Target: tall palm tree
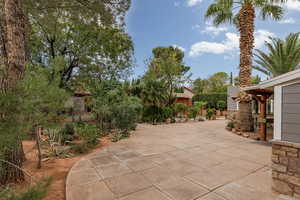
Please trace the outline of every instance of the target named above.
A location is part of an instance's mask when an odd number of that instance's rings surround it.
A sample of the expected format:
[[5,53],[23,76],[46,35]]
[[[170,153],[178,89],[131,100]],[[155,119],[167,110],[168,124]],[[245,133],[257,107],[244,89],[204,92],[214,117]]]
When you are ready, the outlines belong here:
[[218,25],[225,23],[231,23],[237,25],[240,35],[240,87],[248,87],[251,83],[252,59],[252,54],[254,46],[254,33],[255,27],[254,23],[256,16],[256,10],[259,10],[262,18],[264,20],[268,17],[278,20],[282,18],[283,12],[282,7],[276,4],[271,3],[270,0],[215,0],[209,7],[206,13],[206,18],[213,18],[213,24]]
[[260,50],[256,50],[255,57],[255,63],[258,65],[254,65],[253,68],[265,74],[271,78],[294,70],[300,67],[300,40],[299,33],[295,33],[297,34],[292,34],[288,35],[285,39],[281,39],[270,37],[270,41],[265,42],[267,48],[269,52],[267,53]]
[[[282,19],[283,11],[282,7],[277,4],[272,3],[271,0],[215,0],[209,7],[206,13],[206,18],[212,18],[215,25],[219,25],[223,23],[228,23],[235,24],[239,30],[240,36],[240,67],[239,77],[240,79],[239,84],[241,88],[243,88],[251,85],[252,63],[253,52],[254,44],[254,38],[256,11],[259,11],[261,16],[263,20],[270,17],[276,20]],[[252,131],[252,115],[250,102],[251,98],[249,95],[241,94],[239,99],[240,103],[238,117],[238,126],[241,131]],[[284,2],[284,0],[272,0],[278,2]]]

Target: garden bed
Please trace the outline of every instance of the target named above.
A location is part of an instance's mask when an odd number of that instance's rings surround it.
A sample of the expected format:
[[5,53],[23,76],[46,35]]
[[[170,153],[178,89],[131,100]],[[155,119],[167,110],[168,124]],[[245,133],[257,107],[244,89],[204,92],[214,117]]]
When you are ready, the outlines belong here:
[[[49,189],[46,198],[43,200],[65,200],[65,183],[67,175],[72,166],[79,160],[87,154],[80,154],[70,158],[63,158],[65,159],[58,158],[54,158],[50,160],[43,162],[43,166],[41,169],[37,169],[37,150],[35,147],[35,141],[24,141],[23,143],[27,161],[24,164],[24,169],[37,180],[43,177],[52,177],[52,182]],[[99,150],[111,144],[110,138],[106,137],[101,138],[101,144],[97,145],[96,148],[92,149],[88,154]]]

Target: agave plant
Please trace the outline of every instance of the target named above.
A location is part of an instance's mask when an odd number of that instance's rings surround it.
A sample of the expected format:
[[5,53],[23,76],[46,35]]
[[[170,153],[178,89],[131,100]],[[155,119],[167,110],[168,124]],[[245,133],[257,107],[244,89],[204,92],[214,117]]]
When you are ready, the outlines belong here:
[[255,61],[256,65],[253,66],[254,69],[259,71],[265,74],[271,78],[294,70],[300,67],[300,42],[299,33],[295,34],[291,34],[287,36],[284,40],[282,39],[274,38],[270,37],[269,39],[270,41],[265,42],[268,52],[266,53],[260,50],[256,50],[255,57]]

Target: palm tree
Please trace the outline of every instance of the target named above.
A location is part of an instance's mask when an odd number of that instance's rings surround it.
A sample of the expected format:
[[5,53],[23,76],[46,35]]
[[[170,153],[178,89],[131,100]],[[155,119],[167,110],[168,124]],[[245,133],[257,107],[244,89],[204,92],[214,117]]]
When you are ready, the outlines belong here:
[[265,43],[267,48],[269,52],[265,53],[260,50],[256,50],[255,57],[255,63],[258,65],[253,66],[253,68],[265,74],[271,78],[294,70],[300,67],[300,42],[299,33],[291,34],[287,36],[284,40],[270,37],[270,41]]
[[[278,20],[282,18],[283,10],[281,6],[271,3],[270,0],[235,0],[237,1],[229,0],[215,0],[213,4],[210,5],[206,13],[206,18],[213,18],[213,24],[218,25],[228,22],[229,23],[236,24],[240,34],[240,87],[246,87],[251,85],[252,58],[252,54],[254,46],[254,33],[255,27],[254,23],[256,16],[256,10],[259,10],[262,18],[264,20],[268,17]],[[238,10],[235,12],[236,9],[240,9]]]
[[[273,4],[270,0],[215,0],[209,7],[206,13],[206,18],[212,18],[215,25],[219,25],[223,23],[228,23],[235,24],[239,30],[240,36],[240,67],[239,77],[240,79],[239,84],[241,88],[246,87],[251,85],[252,63],[253,52],[254,44],[254,38],[256,11],[258,10],[263,20],[269,17],[278,20],[282,18],[283,12],[282,7],[277,4]],[[240,103],[238,117],[238,126],[241,131],[251,131],[253,126],[252,125],[252,118],[251,107],[250,102],[252,98],[245,94],[241,94],[239,99]],[[284,0],[272,0],[278,2],[284,2]]]

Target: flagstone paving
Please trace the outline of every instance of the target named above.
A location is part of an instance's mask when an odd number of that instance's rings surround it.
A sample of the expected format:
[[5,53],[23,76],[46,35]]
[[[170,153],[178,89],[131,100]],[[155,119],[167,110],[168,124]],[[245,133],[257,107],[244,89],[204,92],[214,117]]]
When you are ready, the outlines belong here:
[[84,158],[74,165],[67,178],[66,191],[67,200],[195,200],[280,200],[284,198],[271,191],[271,172],[270,167],[271,149],[269,145],[237,136],[225,130],[225,120],[215,120],[217,121],[196,122],[155,126],[147,125],[139,125],[136,132],[128,139],[121,141]]

